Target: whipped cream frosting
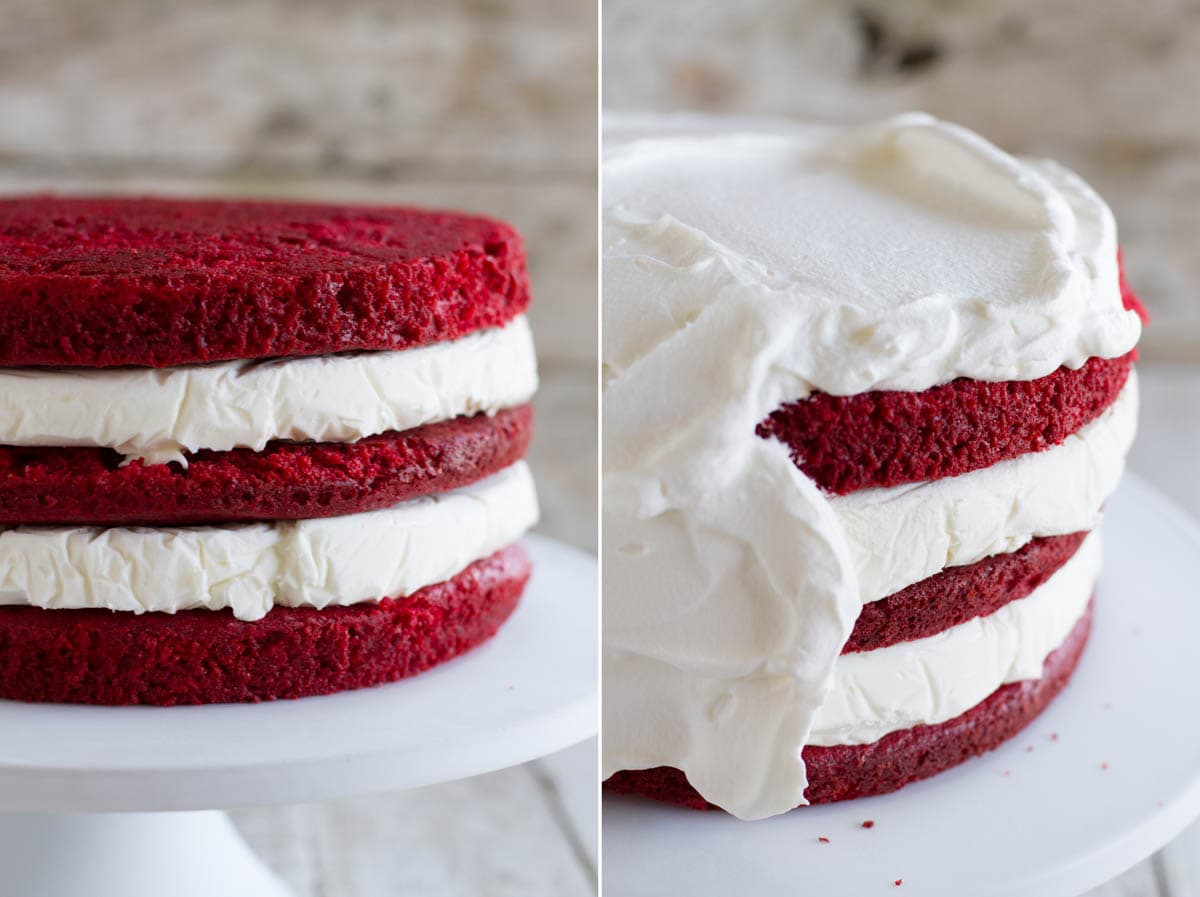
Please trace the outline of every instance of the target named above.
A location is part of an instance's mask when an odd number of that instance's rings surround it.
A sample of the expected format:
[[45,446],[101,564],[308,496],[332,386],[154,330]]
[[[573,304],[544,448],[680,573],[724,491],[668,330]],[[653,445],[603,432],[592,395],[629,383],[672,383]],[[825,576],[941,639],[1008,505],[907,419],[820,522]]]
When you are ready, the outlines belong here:
[[891,732],[916,726],[943,723],[973,708],[1004,684],[1041,677],[1046,657],[1061,644],[1084,613],[1094,589],[1101,562],[1100,532],[1093,530],[1070,559],[1045,582],[1026,597],[1010,603],[991,614],[959,624],[933,636],[863,652],[840,655],[835,666],[833,686],[816,715],[808,745],[864,744],[874,742]]
[[667,765],[682,768],[701,795],[741,818],[762,818],[802,804],[806,780],[800,751],[834,682],[835,663],[865,596],[853,545],[834,504],[794,466],[782,444],[755,437],[755,425],[781,404],[819,390],[843,396],[873,389],[922,390],[954,379],[1029,380],[1095,356],[1115,357],[1131,350],[1141,331],[1137,316],[1122,307],[1116,264],[1116,233],[1110,210],[1078,177],[1050,162],[1016,159],[964,129],[915,113],[843,133],[822,129],[610,141],[605,156],[604,237],[605,772]]
[[322,608],[408,595],[425,586],[449,579],[473,563],[516,541],[539,517],[533,479],[525,462],[519,462],[483,480],[456,490],[404,502],[386,509],[330,518],[201,527],[20,527],[0,531],[0,605],[29,605],[46,608],[97,608],[135,612],[230,608],[240,620],[260,620],[275,606]]
[[1118,397],[1101,415],[1056,446],[954,477],[887,488],[865,489],[830,499],[849,544],[862,603],[880,599],[949,567],[970,564],[992,555],[1016,551],[1034,538],[1091,530],[1099,524],[1102,503],[1113,492],[1124,470],[1124,461],[1137,429],[1138,381],[1133,371]]
[[0,444],[47,446],[103,446],[148,463],[186,462],[183,452],[244,447],[260,451],[271,440],[343,442],[479,412],[490,413],[529,401],[537,387],[536,361],[529,325],[522,315],[501,328],[477,332],[456,340],[405,350],[195,365],[164,369],[0,369]]

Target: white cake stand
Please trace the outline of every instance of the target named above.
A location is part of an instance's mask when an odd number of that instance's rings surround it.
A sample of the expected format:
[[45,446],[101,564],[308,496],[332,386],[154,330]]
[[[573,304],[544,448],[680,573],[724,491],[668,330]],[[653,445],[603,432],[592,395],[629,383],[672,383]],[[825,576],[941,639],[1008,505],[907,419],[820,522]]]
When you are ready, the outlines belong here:
[[1026,731],[994,752],[890,795],[800,810],[762,822],[745,823],[719,813],[699,813],[632,798],[606,796],[604,804],[604,892],[607,897],[782,895],[936,897],[1073,897],[1119,874],[1169,841],[1200,813],[1200,702],[1197,698],[1197,635],[1200,625],[1200,529],[1143,482],[1128,476],[1108,506],[1105,525],[1105,564],[1098,591],[1092,640],[1068,688]]
[[493,640],[464,656],[403,682],[339,695],[260,704],[169,708],[109,708],[0,702],[0,811],[0,876],[5,897],[283,897],[291,892],[256,858],[219,808],[316,800],[366,792],[409,788],[462,778],[524,762],[589,738],[597,730],[597,567],[592,557],[546,538],[530,536],[526,543],[535,563],[534,574],[518,609]]

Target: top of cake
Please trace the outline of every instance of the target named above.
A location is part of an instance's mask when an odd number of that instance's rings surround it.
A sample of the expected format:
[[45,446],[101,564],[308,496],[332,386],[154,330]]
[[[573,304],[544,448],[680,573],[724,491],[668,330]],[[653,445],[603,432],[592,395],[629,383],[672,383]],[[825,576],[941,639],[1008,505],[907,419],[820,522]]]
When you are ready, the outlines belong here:
[[220,360],[323,354],[353,350],[395,350],[458,338],[475,330],[501,325],[526,310],[529,293],[522,239],[512,227],[490,219],[456,213],[405,208],[211,200],[40,196],[0,200],[0,366],[53,365],[89,366],[144,365],[159,367]]
[[[853,129],[670,121],[660,128],[617,127],[608,140],[604,213],[605,517],[605,771],[676,766],[706,799],[745,819],[773,815],[803,803],[806,778],[801,755],[864,597],[856,546],[828,496],[794,464],[782,442],[757,437],[756,426],[781,405],[819,392],[845,396],[876,390],[919,391],[957,380],[1026,381],[1130,352],[1140,335],[1140,319],[1122,300],[1114,220],[1106,205],[1079,177],[1051,162],[1016,158],[964,129],[917,113]],[[994,533],[985,507],[965,502],[956,521],[974,527],[971,540],[946,537],[950,521],[931,513],[907,526],[904,550],[922,576],[1021,545],[1018,535]],[[1137,395],[1131,394],[1119,419],[1106,423],[1096,488],[1070,497],[1063,508],[1109,486],[1131,436]],[[917,580],[887,582],[893,591]]]
[[1051,161],[1015,158],[961,127],[919,113],[852,130],[793,126],[771,131],[682,134],[678,125],[662,136],[609,140],[605,161],[606,361],[610,375],[627,367],[696,310],[744,306],[765,321],[775,300],[791,341],[786,351],[800,378],[793,399],[815,390],[847,396],[871,389],[921,390],[960,377],[988,380],[1034,379],[1062,365],[1077,367],[1090,357],[1112,357],[1129,351],[1141,331],[1138,319],[1124,308],[1119,287],[1115,222],[1107,206],[1082,179]]

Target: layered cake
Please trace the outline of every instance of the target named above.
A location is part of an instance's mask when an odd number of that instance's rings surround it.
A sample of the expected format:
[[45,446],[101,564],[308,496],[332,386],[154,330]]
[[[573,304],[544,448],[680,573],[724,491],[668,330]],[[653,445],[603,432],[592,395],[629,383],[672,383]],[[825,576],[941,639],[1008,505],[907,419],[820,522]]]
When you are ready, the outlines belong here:
[[1079,177],[1050,161],[1013,157],[967,129],[911,113],[857,129],[672,127],[648,133],[628,128],[608,141],[605,161],[604,400],[604,766],[610,789],[755,820],[800,806],[892,791],[996,747],[1036,717],[1065,686],[1087,642],[1100,559],[1101,508],[1117,484],[1136,427],[1137,381],[1132,365],[1142,312],[1121,275],[1115,224],[1107,205]]
[[409,209],[212,201],[38,197],[0,200],[0,698],[28,701],[167,705],[291,698],[373,685],[420,672],[488,640],[514,610],[531,570],[518,541],[539,513],[524,454],[530,439],[537,364],[525,315],[530,295],[521,238],[504,223],[463,215]]

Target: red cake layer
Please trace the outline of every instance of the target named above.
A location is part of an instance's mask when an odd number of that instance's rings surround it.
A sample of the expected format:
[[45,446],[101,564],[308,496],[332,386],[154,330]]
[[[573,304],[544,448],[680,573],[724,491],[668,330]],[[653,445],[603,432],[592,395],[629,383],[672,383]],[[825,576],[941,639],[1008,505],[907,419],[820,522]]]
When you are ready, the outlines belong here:
[[[818,804],[891,792],[915,781],[929,777],[993,749],[1015,735],[1033,720],[1066,685],[1082,654],[1091,628],[1092,604],[1061,646],[1048,656],[1042,678],[1003,686],[980,704],[958,717],[937,725],[919,726],[889,734],[871,745],[809,746],[802,750],[809,781],[805,796],[811,804]],[[682,772],[669,766],[646,770],[617,772],[604,783],[613,792],[639,795],[695,809],[716,809],[691,788]]]
[[845,397],[817,394],[803,401],[785,404],[757,426],[757,435],[782,441],[801,470],[826,491],[842,495],[862,488],[891,486],[955,476],[1058,444],[1095,418],[1115,400],[1128,377],[1133,354],[1116,359],[1091,359],[1078,370],[1061,369],[1034,381],[989,382],[961,379],[920,392],[876,391]]
[[249,702],[323,694],[376,685],[413,675],[460,654],[490,638],[514,609],[530,573],[530,562],[521,547],[514,545],[475,563],[450,580],[424,588],[406,598],[322,610],[276,607],[260,622],[239,621],[228,610],[138,614],[97,610],[45,610],[29,607],[0,607],[0,698],[34,702],[161,705]]
[[[802,401],[784,404],[759,424],[756,433],[763,438],[777,438],[788,447],[794,461],[817,485],[834,494],[845,494],[862,488],[891,486],[954,476],[1056,445],[1099,415],[1119,395],[1137,351],[1116,359],[1092,358],[1076,371],[1063,367],[1035,381],[983,382],[963,378],[921,392],[877,391],[844,397],[818,393]],[[1146,321],[1145,309],[1125,281],[1123,266],[1118,265],[1123,305]]]
[[446,340],[507,322],[528,307],[529,291],[522,240],[513,228],[500,222],[462,214],[403,208],[205,200],[42,197],[0,199],[0,366],[53,365],[90,366],[133,365],[167,366],[231,359],[322,354],[362,349],[400,349]]
[[1079,533],[1034,539],[1017,551],[993,556],[970,565],[948,568],[883,599],[865,604],[842,653],[860,652],[933,635],[977,617],[989,615],[1008,603],[1026,597],[1059,569],[1077,550],[1088,533]]
[[222,452],[201,451],[190,456],[189,465],[132,463],[121,467],[121,456],[111,450],[94,448],[27,448],[0,445],[0,524],[176,525],[256,520],[295,519],[344,515],[386,507],[410,498],[447,491],[481,479],[512,464],[524,455],[533,431],[532,406],[525,405],[489,416],[483,414],[365,438],[354,443],[271,443],[262,452],[240,449]]

